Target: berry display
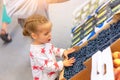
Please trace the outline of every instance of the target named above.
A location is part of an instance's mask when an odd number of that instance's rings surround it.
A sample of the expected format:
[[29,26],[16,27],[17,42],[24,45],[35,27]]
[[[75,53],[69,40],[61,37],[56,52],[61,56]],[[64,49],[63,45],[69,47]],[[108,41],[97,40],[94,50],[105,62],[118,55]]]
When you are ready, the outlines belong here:
[[118,39],[120,38],[120,21],[117,21],[119,22],[110,25],[110,28],[107,29],[100,32],[96,38],[92,40],[89,40],[87,45],[83,47],[78,51],[77,52],[73,52],[73,53],[68,55],[69,58],[74,57],[75,57],[76,61],[73,66],[69,67],[65,67],[64,73],[64,77],[68,80],[73,76],[85,68],[85,65],[84,67],[83,62],[87,60],[89,58],[99,50],[102,51],[109,46]]

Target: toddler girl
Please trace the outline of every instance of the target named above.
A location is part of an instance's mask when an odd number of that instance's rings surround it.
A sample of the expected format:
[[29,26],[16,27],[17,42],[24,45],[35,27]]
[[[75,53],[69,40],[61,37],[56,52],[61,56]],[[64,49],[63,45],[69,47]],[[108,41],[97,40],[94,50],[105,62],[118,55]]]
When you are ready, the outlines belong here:
[[[76,51],[72,48],[71,48],[68,50],[58,48],[54,47],[54,45],[50,43],[51,39],[51,33],[52,25],[50,21],[45,17],[40,15],[33,15],[31,16],[27,19],[26,19],[23,30],[23,34],[24,36],[28,36],[32,38],[33,41],[32,42],[30,48],[30,57],[32,70],[33,76],[33,80],[54,80],[58,77],[59,73],[63,68],[64,67],[72,66],[75,61],[74,57],[69,59],[68,58],[67,56],[74,51]],[[66,59],[59,61],[56,60],[56,56],[61,57],[65,57]]]

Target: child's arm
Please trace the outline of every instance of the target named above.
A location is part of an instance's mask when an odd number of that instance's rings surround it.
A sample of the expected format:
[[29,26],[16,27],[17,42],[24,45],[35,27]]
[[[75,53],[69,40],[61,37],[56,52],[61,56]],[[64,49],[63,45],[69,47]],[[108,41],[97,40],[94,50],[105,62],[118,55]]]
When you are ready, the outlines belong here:
[[54,45],[52,45],[52,50],[55,55],[55,56],[59,57],[63,57],[63,56],[65,49],[54,47]]
[[[52,72],[61,71],[63,68],[63,62],[61,61],[55,62],[51,60],[49,60],[46,56],[42,54],[39,54],[35,55],[37,54],[33,55],[31,52],[32,57],[30,57],[33,71],[35,71],[37,69],[38,70],[42,70],[44,72],[48,72],[48,73],[52,71]],[[36,69],[36,67],[37,67],[37,68]]]
[[73,48],[68,49],[68,50],[57,48],[52,45],[52,49],[55,55],[59,57],[66,57],[64,58],[68,59],[68,55],[75,51],[75,49]]
[[48,72],[46,73],[52,72],[61,71],[65,65],[66,67],[71,66],[72,66],[75,61],[75,59],[73,58],[67,59],[63,61],[60,61],[56,62],[48,59],[46,56],[37,54],[38,55],[35,54],[34,56],[31,52],[30,55],[30,56],[32,67],[33,72],[37,70],[42,70],[44,72]]
[[70,48],[66,50],[65,50],[63,54],[64,58],[68,59],[68,55],[76,51],[75,50],[74,48]]

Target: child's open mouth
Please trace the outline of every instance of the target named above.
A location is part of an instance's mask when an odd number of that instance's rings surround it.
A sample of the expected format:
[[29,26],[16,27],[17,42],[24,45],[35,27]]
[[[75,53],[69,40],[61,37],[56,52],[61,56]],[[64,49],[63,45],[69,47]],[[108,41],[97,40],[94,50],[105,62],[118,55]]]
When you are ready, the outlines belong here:
[[52,39],[48,39],[49,43],[51,40]]

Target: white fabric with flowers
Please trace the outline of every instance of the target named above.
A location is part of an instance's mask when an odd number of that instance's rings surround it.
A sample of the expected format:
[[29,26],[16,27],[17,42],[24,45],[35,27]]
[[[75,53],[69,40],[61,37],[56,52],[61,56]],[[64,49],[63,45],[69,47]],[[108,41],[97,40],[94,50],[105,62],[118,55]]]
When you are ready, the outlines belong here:
[[57,77],[59,73],[59,70],[60,72],[63,68],[63,63],[62,61],[58,61],[57,63],[56,58],[56,56],[61,57],[62,57],[64,50],[65,49],[60,49],[55,47],[50,43],[45,43],[47,44],[39,45],[33,45],[31,44],[30,52],[31,68],[32,68],[33,80],[55,80]]

